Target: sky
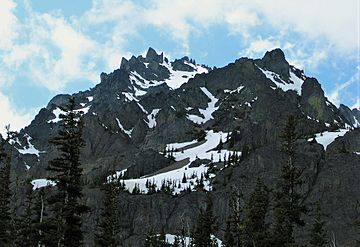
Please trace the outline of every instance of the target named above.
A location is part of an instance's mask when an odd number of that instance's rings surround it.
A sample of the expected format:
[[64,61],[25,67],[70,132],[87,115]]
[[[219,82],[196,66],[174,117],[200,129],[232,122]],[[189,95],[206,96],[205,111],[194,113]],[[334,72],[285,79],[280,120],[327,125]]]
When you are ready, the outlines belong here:
[[172,59],[187,56],[195,59],[197,63],[220,67],[232,62],[239,57],[261,58],[266,51],[279,47],[283,50],[288,61],[293,65],[304,70],[306,75],[315,77],[320,81],[327,97],[338,106],[341,102],[352,108],[360,108],[360,0],[301,0],[296,1],[280,0],[135,0],[0,0],[0,128],[10,123],[12,129],[17,130],[29,124],[39,110],[47,105],[50,99],[59,93],[73,93],[90,88],[100,82],[100,72],[109,73],[118,68],[122,57],[128,58],[132,55],[144,54],[150,46]]

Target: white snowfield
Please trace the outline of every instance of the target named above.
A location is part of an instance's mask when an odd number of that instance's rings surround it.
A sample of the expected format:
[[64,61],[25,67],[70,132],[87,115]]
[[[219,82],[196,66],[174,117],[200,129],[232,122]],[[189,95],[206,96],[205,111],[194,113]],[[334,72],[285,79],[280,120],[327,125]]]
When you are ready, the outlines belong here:
[[174,70],[170,62],[166,62],[164,61],[161,65],[165,67],[169,70],[170,74],[170,78],[165,80],[160,81],[156,80],[148,80],[143,77],[136,71],[131,71],[129,75],[129,80],[132,82],[133,88],[132,87],[133,92],[122,92],[125,96],[127,101],[139,101],[138,97],[146,94],[148,88],[158,86],[165,83],[169,87],[172,89],[176,89],[185,83],[187,83],[189,79],[193,78],[197,74],[208,73],[208,69],[199,65],[195,65],[186,62],[184,63],[194,68],[195,70],[191,72],[185,71],[180,71]]
[[233,90],[225,89],[224,88],[224,93],[228,93],[231,94],[236,93],[240,93],[240,91],[245,87],[243,86],[239,86],[239,87]]
[[[62,111],[61,109],[57,107],[57,108],[54,109],[52,113],[55,115],[55,118],[47,121],[49,122],[47,123],[56,123],[60,121],[61,120],[60,118],[60,114],[64,114],[63,115],[67,112]],[[76,109],[75,112],[82,112],[82,116],[83,115],[87,114],[91,106],[91,105],[78,109]]]
[[34,179],[36,180],[32,180],[31,183],[33,186],[33,190],[34,190],[44,187],[51,186],[55,186],[56,184],[55,182],[45,179]]
[[[338,137],[345,135],[345,133],[349,131],[350,130],[344,129],[340,129],[339,131],[335,132],[328,132],[328,131],[321,133],[316,134],[316,136],[315,138],[318,143],[322,145],[326,151],[327,146],[330,144]],[[310,141],[312,138],[308,140]]]
[[[167,234],[165,236],[166,242],[170,244],[174,244],[176,236],[177,235]],[[214,236],[215,235],[211,235],[212,240],[213,239],[216,239],[217,245],[219,247],[223,246],[222,245],[222,241]],[[190,243],[191,241],[190,237],[185,237],[184,242],[185,242],[185,246],[190,246]]]
[[[292,69],[289,70],[290,78],[290,80],[294,83],[289,83],[282,80],[279,75],[274,72],[263,69],[258,66],[257,66],[267,78],[274,82],[278,89],[279,88],[281,89],[285,92],[289,90],[293,90],[297,92],[298,95],[301,95],[301,87],[304,81],[303,79],[297,77],[291,70]],[[275,88],[274,88],[272,89],[277,89]]]
[[199,109],[199,112],[204,116],[202,117],[195,115],[188,115],[187,118],[193,122],[196,123],[201,124],[206,122],[213,118],[212,114],[219,108],[215,106],[218,101],[218,99],[213,95],[204,87],[200,87],[200,88],[203,92],[210,100],[206,109]]
[[179,88],[180,87],[185,83],[187,83],[189,79],[194,78],[196,74],[208,73],[208,69],[199,65],[194,65],[190,63],[186,62],[184,63],[194,68],[196,70],[191,72],[185,71],[180,71],[174,70],[169,62],[168,63],[164,61],[161,65],[165,66],[170,72],[170,78],[164,81],[170,88],[175,89]]
[[[214,162],[218,162],[228,157],[235,152],[224,150],[214,150],[219,144],[220,140],[224,143],[230,133],[217,132],[211,131],[206,132],[205,141],[196,146],[197,140],[181,143],[175,143],[167,144],[166,148],[168,152],[172,152],[175,159],[177,161],[187,160],[187,164],[180,168],[166,172],[149,176],[145,176],[140,178],[120,180],[125,184],[125,188],[131,193],[136,185],[139,188],[141,193],[148,193],[146,186],[147,181],[156,185],[159,190],[164,181],[172,184],[173,188],[173,194],[177,194],[184,190],[188,189],[195,190],[197,183],[203,177],[204,190],[211,190],[210,181],[205,178],[205,174],[207,174],[209,168],[206,163],[201,165],[198,167],[189,167],[191,163],[197,159],[206,159],[211,160]],[[107,180],[117,178],[127,170],[117,172],[113,176],[109,176]],[[214,174],[208,174],[209,178],[214,177]],[[184,175],[186,178],[186,182],[182,183]],[[236,155],[241,155],[241,152],[236,152]],[[188,145],[194,145],[189,148]]]
[[122,131],[125,133],[131,138],[131,133],[132,135],[133,128],[129,130],[126,130],[123,126],[118,118],[116,118],[116,119],[118,126],[121,130]]
[[155,127],[157,123],[156,122],[156,116],[160,110],[161,109],[153,109],[151,113],[147,116],[148,121],[147,122],[148,126],[150,129]]
[[39,157],[40,153],[45,153],[45,151],[40,151],[34,147],[35,146],[31,143],[31,139],[33,139],[27,134],[25,134],[26,139],[27,139],[28,146],[26,149],[25,147],[21,149],[16,149],[20,152],[18,153],[25,154],[33,154]]

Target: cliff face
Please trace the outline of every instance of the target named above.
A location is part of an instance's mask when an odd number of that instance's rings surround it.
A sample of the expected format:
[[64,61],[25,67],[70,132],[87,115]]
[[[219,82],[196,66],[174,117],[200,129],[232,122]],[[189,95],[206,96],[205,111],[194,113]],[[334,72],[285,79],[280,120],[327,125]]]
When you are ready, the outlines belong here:
[[[306,204],[311,205],[319,201],[325,214],[329,215],[327,229],[335,234],[340,245],[353,241],[356,236],[352,224],[355,213],[356,200],[360,198],[360,155],[360,131],[356,129],[359,119],[355,112],[342,105],[339,110],[326,98],[319,82],[314,78],[309,78],[286,61],[284,53],[279,49],[267,52],[262,59],[241,58],[222,68],[212,70],[186,57],[171,62],[163,55],[150,48],[146,56],[133,57],[129,60],[122,59],[120,68],[109,74],[101,73],[99,84],[92,89],[74,94],[78,110],[83,112],[85,146],[82,153],[82,160],[86,181],[86,191],[87,201],[94,209],[87,219],[84,227],[87,231],[89,244],[92,240],[95,222],[101,206],[101,195],[98,188],[107,176],[122,171],[127,187],[130,193],[135,183],[142,184],[145,177],[161,186],[162,180],[171,179],[176,188],[170,193],[159,192],[151,195],[146,194],[132,195],[125,191],[120,194],[120,207],[123,237],[129,245],[140,246],[149,227],[159,231],[164,228],[165,232],[177,234],[183,224],[193,225],[199,208],[205,204],[207,193],[214,199],[214,209],[220,226],[216,236],[222,238],[225,221],[229,212],[228,203],[230,190],[235,187],[241,189],[245,195],[252,190],[255,179],[262,176],[268,185],[273,185],[283,159],[280,149],[279,136],[289,115],[294,115],[298,120],[297,132],[302,134],[298,147],[297,164],[305,168],[304,177],[307,181],[304,191],[307,195]],[[23,129],[18,140],[14,145],[14,174],[24,180],[44,179],[48,175],[46,170],[47,162],[56,156],[57,152],[47,141],[58,132],[58,117],[61,111],[58,107],[66,102],[69,95],[58,95],[51,100],[48,105],[39,112],[30,125]],[[213,174],[205,181],[204,189],[189,185],[193,191],[189,193],[176,174],[181,176],[190,171],[200,178],[201,173]],[[224,167],[224,159],[235,153],[240,157],[242,152],[241,162],[235,166]],[[299,229],[298,233],[303,239],[307,238],[305,229]],[[170,158],[163,154],[164,150],[175,157]],[[310,142],[313,136],[320,143]],[[217,151],[220,140],[224,145]],[[217,168],[210,170],[209,163]],[[344,135],[336,139],[337,135]]]

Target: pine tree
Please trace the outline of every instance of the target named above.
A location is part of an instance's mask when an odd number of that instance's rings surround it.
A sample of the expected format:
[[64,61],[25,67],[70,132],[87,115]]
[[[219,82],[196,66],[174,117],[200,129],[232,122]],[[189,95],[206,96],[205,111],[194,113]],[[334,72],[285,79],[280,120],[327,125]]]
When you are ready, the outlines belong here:
[[51,203],[52,207],[52,220],[56,225],[56,231],[53,235],[56,239],[58,247],[63,246],[71,247],[72,246],[81,246],[83,239],[81,215],[89,209],[80,203],[82,196],[82,187],[81,183],[82,171],[80,160],[80,151],[84,144],[82,137],[82,128],[81,113],[75,110],[75,101],[74,97],[70,97],[67,105],[59,108],[66,113],[60,115],[60,129],[57,136],[49,141],[57,147],[60,152],[58,157],[49,162],[48,170],[56,174],[48,179],[56,183],[57,191],[56,195],[52,197]]
[[34,217],[33,221],[34,227],[37,233],[34,238],[38,244],[37,246],[44,246],[42,245],[48,246],[55,245],[57,241],[51,242],[52,238],[53,239],[51,235],[49,234],[44,234],[48,231],[52,232],[53,228],[53,223],[52,225],[50,221],[45,221],[44,219],[47,215],[44,210],[48,207],[46,204],[47,201],[45,197],[45,188],[39,188],[34,192],[34,202],[32,210],[33,212]]
[[310,242],[311,246],[316,247],[322,247],[326,246],[328,242],[326,236],[326,234],[324,228],[325,222],[322,220],[321,209],[319,204],[317,204],[314,220],[313,227],[312,225],[312,230],[310,235],[311,239]]
[[11,180],[10,182],[11,159],[11,154],[6,153],[5,148],[5,144],[7,143],[15,137],[16,133],[10,131],[10,125],[6,126],[7,135],[6,139],[3,139],[0,134],[0,220],[1,224],[0,231],[0,245],[5,247],[12,246],[14,240],[13,231],[13,227],[11,213],[10,202],[12,194],[11,193],[10,186]]
[[294,116],[290,116],[281,136],[283,141],[282,150],[287,158],[285,163],[284,161],[281,168],[281,172],[277,180],[276,189],[274,195],[274,212],[275,224],[273,236],[273,245],[280,247],[295,243],[294,242],[293,230],[295,225],[303,226],[304,222],[302,219],[302,215],[307,211],[303,203],[303,196],[300,191],[301,187],[303,183],[301,178],[302,172],[300,169],[295,166],[295,154],[296,142],[299,137],[295,131],[296,125],[296,120]]
[[215,219],[213,215],[212,202],[209,196],[208,199],[207,204],[205,210],[201,208],[198,218],[197,222],[194,229],[193,236],[193,245],[197,247],[210,247],[214,246],[213,239],[212,241],[211,235],[213,232],[215,225]]
[[269,242],[269,237],[268,225],[266,222],[266,217],[268,212],[269,206],[269,190],[262,180],[258,178],[256,184],[254,191],[250,195],[246,203],[245,209],[246,217],[244,224],[245,238],[245,242],[244,246],[249,246],[264,247],[268,246]]
[[39,233],[37,229],[34,217],[33,205],[35,204],[33,202],[34,196],[31,188],[27,192],[27,194],[24,211],[19,220],[18,235],[16,241],[16,245],[19,246],[23,246],[34,247],[38,246],[39,242]]
[[182,183],[187,183],[187,179],[185,173],[183,174]]
[[98,232],[95,239],[95,246],[108,247],[114,247],[119,245],[119,235],[118,237],[120,227],[119,226],[119,221],[118,204],[117,197],[119,192],[119,188],[115,182],[111,182],[104,185],[103,190],[104,192],[103,207],[100,221],[98,225]]

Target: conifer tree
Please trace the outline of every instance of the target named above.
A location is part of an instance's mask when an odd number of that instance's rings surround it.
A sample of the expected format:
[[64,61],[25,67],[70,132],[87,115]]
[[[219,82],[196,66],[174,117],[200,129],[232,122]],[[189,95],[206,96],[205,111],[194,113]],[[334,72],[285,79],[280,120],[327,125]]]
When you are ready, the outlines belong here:
[[57,136],[50,140],[50,143],[54,144],[58,149],[60,153],[58,157],[49,162],[48,170],[56,173],[48,179],[54,181],[57,189],[56,195],[51,198],[52,212],[52,222],[56,224],[56,230],[53,235],[55,237],[58,247],[64,246],[69,247],[81,246],[83,239],[81,215],[89,209],[79,201],[83,198],[81,181],[82,171],[80,160],[80,151],[84,144],[82,137],[82,128],[81,113],[75,110],[75,101],[74,97],[70,97],[66,106],[59,108],[66,113],[60,115],[60,128]]
[[246,218],[244,222],[245,240],[244,246],[249,246],[264,247],[268,246],[269,242],[269,236],[268,225],[266,222],[266,217],[268,212],[269,206],[269,190],[262,180],[258,178],[256,184],[254,191],[250,195],[247,201],[245,207]]
[[36,242],[38,245],[36,246],[51,246],[51,243],[55,246],[56,242],[51,242],[52,238],[52,236],[45,234],[50,228],[50,232],[52,230],[53,224],[49,223],[50,222],[44,220],[47,215],[44,210],[48,207],[46,204],[47,201],[45,197],[45,188],[40,188],[33,192],[35,194],[34,197],[34,203],[32,209],[34,217],[33,221],[34,223],[34,227],[37,232],[35,236]]
[[193,245],[197,247],[210,247],[214,246],[214,242],[211,237],[211,235],[213,232],[215,225],[215,219],[213,215],[212,202],[210,198],[211,197],[208,197],[207,204],[205,209],[201,209],[199,214],[198,219],[193,232],[193,238],[192,236]]
[[325,230],[324,228],[325,222],[322,220],[321,209],[319,204],[317,204],[314,220],[314,221],[310,235],[311,239],[310,241],[310,245],[313,247],[322,247],[326,246],[328,242],[326,236]]
[[303,203],[303,196],[300,191],[303,182],[301,178],[302,172],[299,168],[295,166],[295,154],[296,142],[299,137],[295,130],[296,126],[296,120],[294,116],[290,116],[281,136],[283,142],[282,146],[283,152],[286,156],[286,162],[283,162],[280,174],[277,180],[276,189],[274,195],[274,213],[275,223],[273,235],[273,244],[279,247],[286,246],[295,242],[293,234],[294,226],[297,225],[303,226],[304,222],[302,219],[302,215],[307,211]]
[[0,134],[0,220],[1,224],[0,231],[0,246],[8,247],[6,246],[12,246],[14,241],[12,220],[11,213],[10,203],[11,197],[10,183],[11,183],[10,179],[11,161],[11,154],[6,153],[5,148],[5,144],[14,139],[17,133],[10,131],[10,125],[6,126],[7,138],[3,139]]
[[11,225],[10,202],[11,195],[10,186],[10,164],[11,162],[10,155],[6,154],[4,147],[6,141],[1,138],[0,155],[0,220],[1,224],[0,231],[0,246],[5,246],[3,247],[11,246],[12,241],[10,232],[12,227]]
[[16,241],[16,245],[19,246],[37,247],[39,243],[39,233],[37,229],[36,224],[34,217],[33,208],[34,205],[33,200],[33,193],[31,188],[27,192],[24,211],[19,220],[18,235]]
[[120,227],[119,226],[119,221],[118,204],[117,197],[119,192],[119,188],[115,182],[111,182],[104,185],[103,190],[104,192],[103,207],[100,220],[98,226],[98,232],[95,239],[95,246],[104,247],[114,247],[119,245],[120,241],[118,236]]

